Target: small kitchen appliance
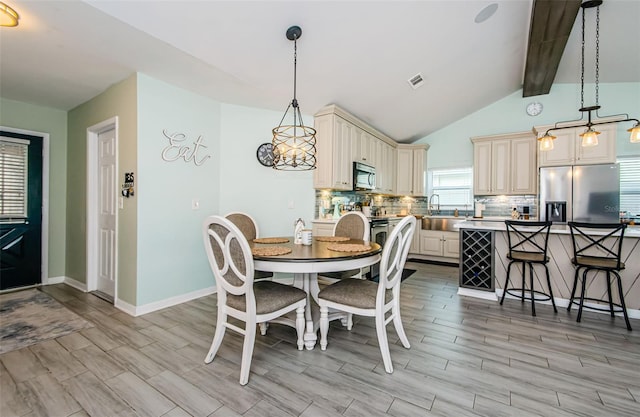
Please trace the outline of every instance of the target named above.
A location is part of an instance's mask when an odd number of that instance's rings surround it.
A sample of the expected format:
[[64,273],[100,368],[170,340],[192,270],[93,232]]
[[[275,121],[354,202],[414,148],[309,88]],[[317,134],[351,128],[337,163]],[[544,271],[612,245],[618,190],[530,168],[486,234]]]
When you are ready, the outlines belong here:
[[353,162],[353,190],[374,190],[376,186],[376,171],[374,167],[357,162]]

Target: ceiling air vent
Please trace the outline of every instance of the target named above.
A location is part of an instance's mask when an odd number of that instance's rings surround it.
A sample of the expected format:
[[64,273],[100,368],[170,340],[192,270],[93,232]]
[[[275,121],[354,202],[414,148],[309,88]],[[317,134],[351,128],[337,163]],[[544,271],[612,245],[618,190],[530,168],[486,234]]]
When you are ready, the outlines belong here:
[[419,73],[409,79],[408,82],[414,90],[420,87],[424,84],[424,80],[421,74]]

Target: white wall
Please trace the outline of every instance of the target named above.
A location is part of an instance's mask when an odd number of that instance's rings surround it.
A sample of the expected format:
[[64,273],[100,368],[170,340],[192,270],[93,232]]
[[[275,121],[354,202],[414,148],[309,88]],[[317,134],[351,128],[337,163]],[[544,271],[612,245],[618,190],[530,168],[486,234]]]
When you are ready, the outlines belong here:
[[[203,245],[201,226],[205,216],[219,212],[221,175],[225,172],[221,166],[220,133],[220,103],[138,73],[138,171],[136,178],[136,197],[138,201],[138,261],[137,302],[138,306],[203,289],[214,285],[214,279],[209,267]],[[171,133],[181,133],[186,136],[185,145],[193,149],[193,143],[200,136],[205,147],[200,150],[197,156],[211,155],[200,167],[192,161],[181,159],[171,162],[163,160],[162,153],[170,141],[162,134],[165,129]],[[199,200],[199,210],[192,210],[192,199]]]
[[[581,115],[578,109],[580,105],[580,84],[555,84],[548,95],[523,98],[520,90],[421,139],[416,142],[430,144],[428,155],[428,169],[438,168],[472,166],[473,160],[473,150],[470,137],[515,132],[530,131],[533,126],[547,125],[562,121],[579,119]],[[600,93],[599,102],[601,106],[600,115],[605,116],[622,113],[629,113],[629,117],[640,118],[640,83],[618,83],[614,84],[600,84]],[[640,144],[629,144],[629,135],[625,130],[631,127],[632,123],[619,124],[617,139],[618,155],[640,155]],[[544,105],[543,113],[535,117],[528,116],[525,111],[527,104],[536,100]],[[596,102],[593,97],[594,85],[585,85],[585,105],[592,105]]]
[[[260,144],[272,141],[271,130],[279,124],[285,110],[278,112],[227,104],[221,104],[221,117],[222,123],[220,137],[220,213],[225,214],[232,211],[242,211],[250,214],[257,220],[261,236],[290,236],[293,232],[293,224],[296,218],[302,217],[310,228],[314,213],[315,195],[313,187],[313,171],[279,171],[262,166],[256,158],[256,150]],[[313,117],[303,116],[307,124],[313,124]]]

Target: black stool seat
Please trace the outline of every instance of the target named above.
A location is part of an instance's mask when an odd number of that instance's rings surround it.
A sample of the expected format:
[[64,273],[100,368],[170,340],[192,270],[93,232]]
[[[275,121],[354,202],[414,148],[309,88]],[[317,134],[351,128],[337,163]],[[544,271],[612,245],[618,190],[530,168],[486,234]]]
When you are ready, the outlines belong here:
[[[507,269],[507,275],[500,303],[502,305],[507,294],[520,299],[523,303],[525,299],[530,299],[532,306],[532,315],[536,317],[535,301],[551,301],[555,313],[557,311],[551,285],[547,264],[549,260],[547,252],[549,232],[552,222],[540,222],[507,220],[506,223],[509,252],[506,257],[510,260]],[[534,264],[544,265],[549,293],[534,289]],[[509,288],[510,273],[513,263],[522,263],[522,286],[518,288]],[[526,265],[529,265],[530,284],[528,290],[526,286]]]
[[[621,261],[622,246],[626,224],[610,223],[599,223],[569,222],[574,252],[574,256],[571,261],[576,268],[571,296],[567,310],[570,311],[573,304],[579,306],[577,322],[580,322],[583,308],[610,312],[611,317],[615,317],[615,313],[623,313],[627,329],[632,330],[628,316],[625,303],[621,277],[619,272],[625,269],[625,263]],[[607,300],[585,296],[586,291],[587,273],[595,271],[596,278],[599,271],[604,272],[607,282]],[[619,301],[614,303],[611,289],[612,275],[617,284]],[[607,308],[596,305],[584,305],[584,300],[592,301],[600,303],[606,303]],[[582,279],[579,300],[576,300],[576,293],[578,282]],[[596,231],[599,233],[594,235],[592,231]]]

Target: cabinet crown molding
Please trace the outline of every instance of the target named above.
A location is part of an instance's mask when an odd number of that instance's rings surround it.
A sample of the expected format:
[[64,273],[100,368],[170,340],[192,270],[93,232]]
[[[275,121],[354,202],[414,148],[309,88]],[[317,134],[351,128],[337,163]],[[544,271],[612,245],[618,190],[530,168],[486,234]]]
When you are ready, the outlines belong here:
[[535,139],[536,137],[535,130],[534,132],[528,131],[523,132],[507,133],[502,134],[481,136],[471,137],[470,140],[473,143],[496,140],[499,139],[509,139],[530,138]]
[[394,147],[397,147],[398,143],[392,138],[386,135],[342,108],[334,104],[332,104],[324,107],[314,114],[314,117],[323,116],[333,114],[364,130],[368,133]]

